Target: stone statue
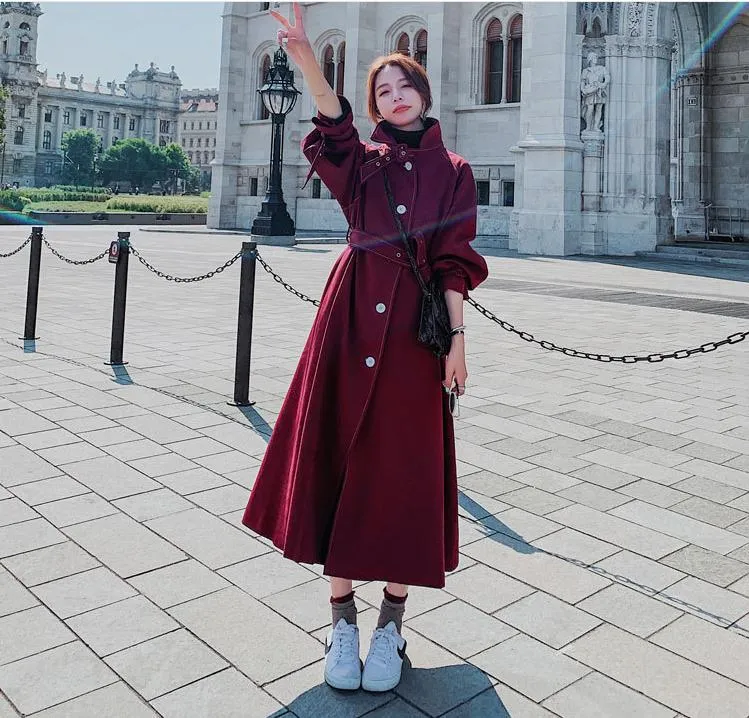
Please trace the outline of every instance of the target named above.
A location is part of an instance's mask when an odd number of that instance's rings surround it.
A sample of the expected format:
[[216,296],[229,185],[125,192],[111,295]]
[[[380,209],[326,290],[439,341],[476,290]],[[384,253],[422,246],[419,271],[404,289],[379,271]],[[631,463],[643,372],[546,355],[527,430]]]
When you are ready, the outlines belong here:
[[95,84],[95,91],[96,93],[100,93],[101,89],[101,81],[100,77],[97,77]]
[[66,86],[66,78],[67,80],[66,74],[63,72],[59,74],[60,88],[65,88]]
[[594,52],[590,52],[587,56],[587,67],[583,70],[581,78],[582,116],[585,122],[587,132],[602,132],[603,109],[607,101],[607,91],[611,76],[605,66],[598,64],[598,55]]
[[110,92],[112,95],[116,94],[116,90],[117,86],[116,81],[114,78],[111,82],[110,87]]
[[83,90],[83,83],[84,77],[82,73],[77,79],[77,86],[78,90]]

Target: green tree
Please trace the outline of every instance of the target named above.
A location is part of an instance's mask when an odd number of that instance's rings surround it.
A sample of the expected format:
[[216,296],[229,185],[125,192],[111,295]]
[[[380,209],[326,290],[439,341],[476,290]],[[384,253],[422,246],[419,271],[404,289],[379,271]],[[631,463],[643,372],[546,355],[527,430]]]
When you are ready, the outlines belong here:
[[171,192],[177,192],[179,184],[178,180],[183,180],[186,191],[191,191],[197,188],[200,178],[199,170],[192,165],[183,149],[177,143],[173,143],[163,148],[166,159],[167,176],[163,185]]
[[87,129],[85,130],[74,130],[64,133],[61,144],[63,152],[63,166],[62,171],[63,183],[77,185],[83,183],[94,185],[94,160],[100,145],[99,137],[93,130]]
[[167,157],[163,149],[141,138],[132,138],[117,143],[108,149],[103,155],[99,163],[102,180],[105,184],[120,182],[129,182],[133,187],[137,186],[146,191],[157,181],[162,182],[167,176]]

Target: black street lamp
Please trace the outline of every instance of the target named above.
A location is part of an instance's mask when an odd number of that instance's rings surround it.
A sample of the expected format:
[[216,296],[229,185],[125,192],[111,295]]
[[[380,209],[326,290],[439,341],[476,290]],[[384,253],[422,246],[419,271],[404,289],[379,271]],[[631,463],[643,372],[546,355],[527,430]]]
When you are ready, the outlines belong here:
[[289,68],[287,54],[280,48],[274,53],[274,60],[265,78],[265,84],[258,91],[272,119],[272,136],[270,166],[270,176],[265,199],[258,214],[253,223],[251,231],[253,235],[258,235],[262,244],[262,237],[293,237],[295,233],[295,226],[287,210],[286,204],[283,198],[281,181],[283,154],[283,136],[285,117],[293,108],[300,93],[294,85],[294,72]]

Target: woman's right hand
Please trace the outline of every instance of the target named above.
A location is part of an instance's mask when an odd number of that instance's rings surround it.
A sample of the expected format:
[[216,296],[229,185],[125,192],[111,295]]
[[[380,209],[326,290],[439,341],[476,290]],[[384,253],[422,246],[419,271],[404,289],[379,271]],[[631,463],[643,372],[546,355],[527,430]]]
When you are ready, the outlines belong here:
[[293,25],[281,14],[273,10],[269,12],[283,27],[276,32],[279,45],[284,48],[287,54],[300,69],[310,58],[314,60],[314,54],[304,28],[302,10],[298,2],[293,2],[294,21]]

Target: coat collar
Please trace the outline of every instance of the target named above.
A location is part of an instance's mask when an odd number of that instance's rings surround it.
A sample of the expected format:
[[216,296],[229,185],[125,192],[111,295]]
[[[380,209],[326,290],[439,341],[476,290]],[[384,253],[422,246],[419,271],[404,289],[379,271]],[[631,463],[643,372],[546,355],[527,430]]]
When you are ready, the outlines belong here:
[[[441,131],[439,121],[433,118],[426,118],[425,122],[426,126],[426,130],[422,138],[419,148],[412,151],[427,150],[441,148],[443,145]],[[398,144],[389,132],[387,123],[381,121],[376,126],[371,136],[372,141],[386,144],[394,147]]]

